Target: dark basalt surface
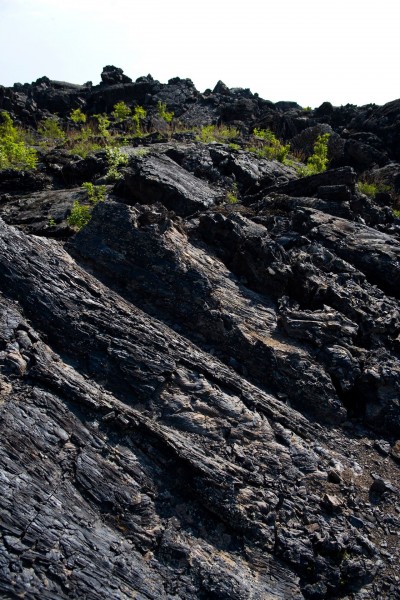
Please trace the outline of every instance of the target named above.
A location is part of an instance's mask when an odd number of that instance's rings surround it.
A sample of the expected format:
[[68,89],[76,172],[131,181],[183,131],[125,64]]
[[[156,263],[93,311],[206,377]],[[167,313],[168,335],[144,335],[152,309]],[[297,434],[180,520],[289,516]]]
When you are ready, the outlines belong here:
[[[348,599],[398,598],[400,514],[400,230],[389,193],[372,200],[357,191],[357,176],[366,169],[397,189],[399,176],[397,115],[399,100],[382,107],[333,107],[328,102],[314,111],[305,111],[294,102],[271,103],[244,89],[230,90],[220,81],[212,92],[199,93],[190,80],[176,78],[164,85],[146,76],[133,83],[119,68],[105,67],[101,84],[78,86],[47,80],[0,89],[0,106],[28,125],[51,111],[65,115],[78,105],[89,111],[110,110],[118,100],[145,103],[150,115],[160,99],[187,123],[231,122],[239,127],[270,126],[307,153],[320,128],[333,131],[332,170],[300,180],[295,169],[224,144],[150,138],[142,154],[133,152],[119,182],[106,188],[106,199],[94,208],[90,223],[77,234],[66,223],[74,200],[84,197],[80,184],[89,178],[102,183],[107,166],[103,151],[82,161],[60,150],[44,152],[37,173],[0,171],[0,593],[1,597],[183,600]],[[230,205],[225,198],[235,182],[241,202]]]

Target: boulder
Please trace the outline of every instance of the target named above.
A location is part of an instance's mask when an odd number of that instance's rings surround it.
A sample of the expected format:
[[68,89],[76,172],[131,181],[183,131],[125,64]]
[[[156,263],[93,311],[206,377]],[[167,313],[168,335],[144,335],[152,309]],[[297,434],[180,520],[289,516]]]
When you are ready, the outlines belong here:
[[125,75],[124,76],[123,69],[110,65],[104,67],[101,75],[102,85],[113,85],[121,83],[123,84],[128,83],[132,83],[132,79]]

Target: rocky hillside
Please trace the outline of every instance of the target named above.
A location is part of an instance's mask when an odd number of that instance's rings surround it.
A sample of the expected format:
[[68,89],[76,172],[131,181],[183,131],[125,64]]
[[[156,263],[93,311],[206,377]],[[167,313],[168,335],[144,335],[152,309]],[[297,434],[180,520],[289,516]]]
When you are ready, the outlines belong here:
[[293,102],[272,103],[245,89],[228,89],[222,82],[201,94],[188,79],[174,78],[164,85],[147,75],[133,82],[121,69],[104,67],[100,85],[75,85],[42,78],[34,83],[0,88],[0,107],[3,123],[0,133],[0,189],[0,594],[3,598],[121,600],[395,599],[399,597],[400,474],[400,99],[384,105],[303,108]]

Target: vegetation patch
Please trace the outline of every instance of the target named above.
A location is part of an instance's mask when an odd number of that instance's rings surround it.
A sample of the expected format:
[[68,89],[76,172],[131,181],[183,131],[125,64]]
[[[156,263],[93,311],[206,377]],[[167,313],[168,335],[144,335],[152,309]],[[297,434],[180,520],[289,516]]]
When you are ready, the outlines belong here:
[[142,121],[146,118],[147,114],[146,110],[141,106],[136,106],[133,112],[132,119],[132,126],[131,128],[133,132],[133,134],[139,136],[143,134],[142,127]]
[[119,169],[127,165],[129,159],[128,155],[123,152],[120,148],[116,147],[114,148],[110,147],[106,149],[106,153],[108,164],[108,170],[106,174],[107,181],[116,181],[121,178],[121,174]]
[[112,113],[112,115],[117,123],[122,123],[128,119],[131,116],[132,112],[125,102],[122,101],[115,104]]
[[27,145],[24,138],[24,133],[19,129],[15,127],[11,118],[8,112],[4,111],[0,114],[2,121],[0,124],[0,169],[12,168],[18,170],[30,170],[36,168],[38,160],[36,151]]
[[226,198],[227,202],[230,204],[236,204],[239,202],[238,191],[238,187],[236,181],[232,186],[231,190],[227,193]]
[[255,154],[260,158],[267,158],[271,160],[277,160],[282,163],[286,164],[290,146],[289,144],[286,145],[281,142],[270,129],[260,129],[254,128],[253,133],[252,144],[246,149]]
[[82,187],[86,190],[88,199],[94,206],[99,202],[105,200],[106,190],[106,186],[104,185],[95,186],[92,182],[83,182]]
[[307,165],[298,169],[299,176],[308,176],[317,174],[326,171],[329,160],[328,157],[328,144],[330,136],[328,132],[317,137],[313,147],[314,153],[307,159]]
[[[105,200],[106,192],[106,185],[101,185],[97,186],[90,182],[85,182],[81,185],[85,190],[87,194],[87,199],[91,204],[82,204],[77,200],[74,201],[70,214],[67,218],[67,222],[69,226],[77,231],[79,231],[88,224],[91,218],[92,208],[100,202]],[[54,226],[55,223],[49,223],[49,227]]]
[[199,129],[196,136],[196,140],[204,143],[219,142],[225,142],[232,139],[237,138],[239,134],[238,130],[234,127],[229,126],[225,125],[214,125],[210,124],[204,126]]
[[78,231],[88,224],[90,220],[91,216],[91,211],[90,206],[86,205],[82,205],[76,200],[75,200],[70,214],[67,219],[68,225],[72,228]]
[[53,147],[60,144],[64,143],[67,137],[65,131],[61,127],[58,122],[55,118],[47,118],[42,121],[38,127],[38,132],[42,137],[40,145],[43,147]]
[[160,117],[168,123],[171,123],[174,116],[174,112],[169,112],[167,109],[166,103],[159,101],[157,106],[158,114]]

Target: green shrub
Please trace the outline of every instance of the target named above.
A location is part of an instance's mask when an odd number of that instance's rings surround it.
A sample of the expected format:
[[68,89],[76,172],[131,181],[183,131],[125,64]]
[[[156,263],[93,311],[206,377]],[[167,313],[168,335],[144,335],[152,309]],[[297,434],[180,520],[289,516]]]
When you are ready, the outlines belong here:
[[112,115],[118,123],[122,122],[126,120],[130,117],[132,113],[131,109],[127,106],[125,102],[121,101],[121,102],[116,103],[113,110]]
[[88,224],[91,218],[91,213],[92,207],[100,202],[105,200],[106,190],[106,186],[103,185],[97,186],[90,182],[83,182],[82,187],[87,191],[87,198],[92,205],[85,204],[81,204],[75,199],[70,215],[67,218],[68,225],[78,231]]
[[86,123],[87,119],[87,117],[82,111],[80,108],[78,108],[71,111],[70,115],[70,119],[76,124],[82,124]]
[[394,209],[393,211],[393,215],[397,218],[400,218],[400,209]]
[[38,128],[38,132],[44,139],[42,141],[42,145],[47,146],[62,143],[66,140],[66,135],[55,118],[46,118],[39,124]]
[[325,171],[329,162],[328,157],[328,144],[330,136],[328,132],[317,137],[316,141],[313,148],[314,152],[313,155],[308,158],[306,166],[299,169],[298,170],[299,175],[303,176],[307,176],[317,174]]
[[128,163],[129,159],[128,155],[122,152],[120,148],[112,148],[110,147],[106,149],[106,153],[108,164],[108,170],[106,175],[107,180],[112,181],[116,181],[121,178],[121,173],[120,175],[119,169],[124,166]]
[[142,135],[141,122],[142,120],[146,118],[147,114],[146,110],[142,107],[141,106],[137,106],[134,110],[132,117],[132,125],[133,133],[136,135]]
[[67,218],[68,225],[78,231],[88,224],[90,220],[91,216],[91,211],[90,206],[86,205],[81,205],[77,200],[74,201],[72,209],[70,214]]
[[0,124],[0,169],[13,168],[18,170],[27,169],[34,169],[37,165],[37,154],[35,150],[27,145],[24,140],[24,134],[15,127],[9,113],[5,111],[1,113],[2,121]]
[[104,139],[108,139],[110,137],[110,133],[108,130],[110,126],[111,122],[107,115],[103,114],[98,114],[94,115],[95,120],[96,118],[97,124],[97,128],[99,133]]
[[249,147],[248,150],[256,154],[260,158],[267,158],[271,160],[277,160],[282,163],[285,163],[290,149],[290,145],[282,144],[272,131],[268,129],[261,129],[255,128],[253,132],[253,137],[254,145]]
[[171,112],[167,111],[166,103],[164,103],[160,101],[158,101],[157,109],[158,111],[158,115],[168,123],[172,123],[171,122],[174,116],[174,112]]
[[82,187],[87,191],[88,200],[94,205],[101,201],[105,201],[106,189],[105,185],[96,186],[90,182],[83,182]]

